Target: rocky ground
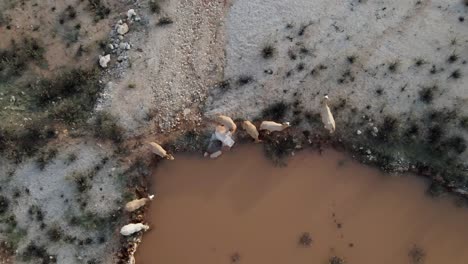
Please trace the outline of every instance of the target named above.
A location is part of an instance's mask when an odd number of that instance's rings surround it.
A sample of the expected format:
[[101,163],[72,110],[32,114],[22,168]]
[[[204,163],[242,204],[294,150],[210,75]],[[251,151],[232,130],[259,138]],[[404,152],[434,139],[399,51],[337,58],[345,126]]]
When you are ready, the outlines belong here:
[[[300,148],[311,145],[320,149],[327,144],[353,152],[363,162],[375,164],[388,171],[412,171],[433,177],[432,193],[436,194],[448,189],[464,194],[466,186],[466,144],[468,117],[466,83],[468,51],[467,6],[463,1],[296,1],[258,0],[214,1],[158,0],[130,1],[119,0],[55,1],[28,1],[11,0],[0,3],[0,119],[0,182],[0,256],[5,263],[33,262],[39,260],[43,263],[114,263],[126,260],[139,238],[122,239],[118,232],[119,226],[130,221],[142,221],[144,209],[130,215],[122,213],[122,206],[131,199],[147,195],[149,169],[154,159],[145,145],[145,141],[158,141],[173,152],[187,150],[202,153],[212,127],[210,119],[219,112],[237,119],[289,121],[294,126],[285,133],[263,137],[267,154],[278,162]],[[337,126],[336,134],[327,134],[319,120],[319,102],[325,94],[329,95]],[[107,55],[111,61],[98,65],[99,57]],[[241,130],[236,141],[250,141]]]

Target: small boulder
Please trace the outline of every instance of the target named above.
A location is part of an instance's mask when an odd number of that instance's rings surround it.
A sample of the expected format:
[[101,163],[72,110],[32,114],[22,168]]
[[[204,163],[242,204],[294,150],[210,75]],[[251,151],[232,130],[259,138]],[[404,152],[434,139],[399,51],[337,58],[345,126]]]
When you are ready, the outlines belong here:
[[117,27],[117,33],[121,35],[122,35],[126,34],[129,30],[129,28],[127,24],[125,23],[121,24],[120,23]]
[[110,61],[110,54],[109,54],[102,56],[101,54],[99,57],[99,65],[103,68],[107,68],[107,65]]

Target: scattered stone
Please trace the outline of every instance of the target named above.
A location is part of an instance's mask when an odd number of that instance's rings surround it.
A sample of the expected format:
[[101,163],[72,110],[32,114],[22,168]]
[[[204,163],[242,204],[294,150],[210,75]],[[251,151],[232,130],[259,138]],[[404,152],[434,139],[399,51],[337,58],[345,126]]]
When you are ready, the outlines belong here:
[[129,50],[131,47],[132,46],[128,43],[126,42],[122,42],[119,44],[119,48],[123,50]]
[[361,135],[362,133],[362,131],[358,130],[356,132],[357,135]]
[[134,9],[129,9],[127,12],[127,17],[129,20],[133,18],[133,17],[137,17],[137,15]]
[[102,56],[100,54],[99,59],[99,65],[103,68],[107,68],[107,65],[110,61],[110,54],[106,54],[108,55]]
[[129,28],[127,24],[125,23],[118,25],[117,28],[117,33],[121,35],[122,35],[126,34],[129,30]]
[[109,49],[113,50],[114,48],[113,44],[108,44]]

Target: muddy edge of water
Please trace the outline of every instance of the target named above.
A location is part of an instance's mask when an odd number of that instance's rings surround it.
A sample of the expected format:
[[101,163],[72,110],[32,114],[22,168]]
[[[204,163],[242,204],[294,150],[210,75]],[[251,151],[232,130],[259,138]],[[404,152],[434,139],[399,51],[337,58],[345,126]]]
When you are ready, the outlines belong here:
[[377,260],[381,263],[410,263],[424,257],[425,263],[462,263],[468,256],[463,250],[468,244],[468,229],[464,223],[468,218],[466,209],[457,208],[450,197],[432,199],[423,193],[426,185],[420,177],[391,177],[356,162],[346,155],[327,149],[322,156],[308,150],[298,153],[288,161],[288,166],[282,168],[274,167],[264,156],[259,146],[237,146],[219,160],[203,160],[195,155],[178,154],[178,161],[161,163],[155,171],[153,189],[159,196],[151,205],[147,217],[153,229],[144,235],[144,240],[137,253],[137,263],[169,262],[174,263],[226,263],[230,262],[259,263],[310,262],[323,263],[336,255],[352,263],[370,263]]

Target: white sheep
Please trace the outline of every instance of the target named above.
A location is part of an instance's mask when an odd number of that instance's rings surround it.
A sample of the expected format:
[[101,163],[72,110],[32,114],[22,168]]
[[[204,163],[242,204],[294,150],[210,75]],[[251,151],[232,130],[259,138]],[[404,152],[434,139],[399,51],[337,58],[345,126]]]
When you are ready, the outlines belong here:
[[218,122],[226,127],[233,133],[236,131],[237,127],[233,120],[230,117],[222,115],[218,115],[217,118],[217,122]]
[[289,127],[291,127],[290,126],[289,122],[285,122],[281,124],[273,121],[263,121],[260,126],[260,130],[268,130],[269,132],[280,131],[281,131]]
[[148,198],[135,199],[135,200],[128,202],[125,206],[125,210],[128,212],[132,212],[140,208],[150,201],[153,200],[154,196],[155,195],[149,195]]
[[328,103],[329,99],[327,94],[322,101],[321,116],[322,121],[325,129],[329,130],[330,134],[334,132],[335,130],[335,123],[334,118],[327,103]]
[[245,131],[246,129],[247,134],[248,134],[254,139],[256,143],[261,142],[258,137],[259,137],[259,133],[257,129],[254,124],[247,120],[245,120],[244,122],[243,120],[242,127]]
[[165,158],[169,160],[174,160],[174,157],[170,154],[169,154],[158,144],[154,142],[149,142],[148,144],[150,145],[151,149],[152,152],[157,155],[163,158]]
[[121,235],[126,236],[132,235],[133,234],[142,230],[145,231],[149,229],[149,226],[141,223],[132,224],[134,223],[130,224],[128,224],[122,227],[120,231]]

